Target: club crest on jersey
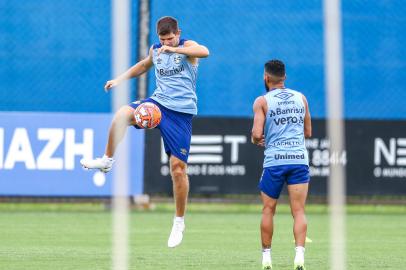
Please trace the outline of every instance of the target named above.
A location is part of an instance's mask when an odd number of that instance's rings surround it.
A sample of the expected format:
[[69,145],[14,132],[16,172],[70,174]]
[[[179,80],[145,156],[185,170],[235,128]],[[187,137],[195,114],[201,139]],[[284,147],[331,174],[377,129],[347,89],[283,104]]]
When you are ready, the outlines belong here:
[[180,64],[182,59],[180,55],[175,55],[173,59],[175,64]]
[[293,96],[293,95],[294,94],[285,92],[281,92],[273,96],[278,98],[280,98],[278,99],[286,100]]

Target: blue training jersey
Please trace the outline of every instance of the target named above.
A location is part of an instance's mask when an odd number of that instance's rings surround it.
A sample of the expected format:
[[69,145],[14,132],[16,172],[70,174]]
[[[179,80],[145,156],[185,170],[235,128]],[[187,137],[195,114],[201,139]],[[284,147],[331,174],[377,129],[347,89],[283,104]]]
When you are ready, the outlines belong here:
[[264,132],[265,138],[265,151],[264,168],[272,166],[296,164],[308,165],[308,154],[305,146],[304,129],[304,120],[306,111],[304,102],[301,93],[290,89],[284,88],[282,89],[275,89],[268,92],[264,97],[267,103],[268,109],[266,116],[265,128]]
[[[156,82],[156,89],[151,97],[166,108],[176,111],[196,115],[197,113],[196,79],[197,75],[198,65],[192,65],[188,60],[187,56],[183,54],[171,53],[162,53],[158,56],[157,51],[163,45],[159,44],[155,44],[153,47],[153,53],[152,57],[155,68]],[[183,47],[186,40],[181,39],[179,43],[179,47]]]

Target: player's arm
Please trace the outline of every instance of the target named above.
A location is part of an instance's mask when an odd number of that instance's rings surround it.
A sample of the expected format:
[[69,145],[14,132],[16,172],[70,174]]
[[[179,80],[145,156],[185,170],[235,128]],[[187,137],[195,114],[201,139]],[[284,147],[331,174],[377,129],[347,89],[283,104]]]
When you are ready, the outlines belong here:
[[163,52],[167,52],[183,54],[187,56],[188,56],[190,62],[193,64],[197,63],[197,59],[200,58],[204,58],[208,57],[210,53],[209,52],[208,48],[204,46],[197,43],[197,42],[190,40],[186,40],[188,41],[185,41],[184,47],[173,47],[164,45],[160,48],[158,50],[158,54],[162,53]]
[[305,138],[309,138],[312,136],[312,132],[311,119],[310,112],[307,100],[305,96],[303,94],[302,97],[305,107],[305,111],[304,128],[304,134]]
[[197,43],[197,42],[190,40],[186,40],[188,41],[185,41],[184,47],[176,47],[176,53],[178,53],[186,55],[189,57],[194,58],[204,58],[208,57],[210,53],[209,52],[208,48],[204,46]]
[[264,146],[265,145],[264,136],[264,128],[266,117],[267,106],[265,98],[263,96],[259,96],[255,101],[253,106],[254,118],[253,126],[251,136],[251,141],[252,143],[260,146]]
[[152,48],[153,50],[152,46],[149,51],[149,55],[147,57],[140,61],[125,72],[116,78],[112,80],[107,81],[104,88],[107,91],[121,83],[121,82],[132,78],[137,77],[148,71],[153,65],[152,54]]

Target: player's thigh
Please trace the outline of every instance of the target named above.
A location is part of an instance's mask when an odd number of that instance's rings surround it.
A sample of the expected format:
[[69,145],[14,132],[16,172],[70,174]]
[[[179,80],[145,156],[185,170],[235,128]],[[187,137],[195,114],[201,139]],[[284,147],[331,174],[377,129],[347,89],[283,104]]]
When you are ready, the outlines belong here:
[[287,186],[288,190],[290,204],[292,215],[295,216],[295,214],[304,213],[305,209],[305,204],[308,192],[308,183],[305,183],[301,184],[297,184],[289,185]]
[[163,139],[165,151],[170,157],[174,156],[178,159],[182,161],[186,164],[188,159],[190,148],[192,131],[191,127],[192,115],[188,115],[176,112],[171,111],[167,111],[165,114],[165,119],[161,122],[160,127],[161,135]]
[[305,165],[292,165],[289,172],[287,179],[287,186],[289,197],[292,212],[300,211],[304,211],[304,208],[308,192],[308,188],[310,179],[309,172],[309,167]]
[[131,107],[127,105],[124,105],[126,106],[122,106],[115,114],[114,117],[114,121],[118,124],[121,122],[126,125],[135,125],[135,119],[133,115],[134,111],[135,110]]

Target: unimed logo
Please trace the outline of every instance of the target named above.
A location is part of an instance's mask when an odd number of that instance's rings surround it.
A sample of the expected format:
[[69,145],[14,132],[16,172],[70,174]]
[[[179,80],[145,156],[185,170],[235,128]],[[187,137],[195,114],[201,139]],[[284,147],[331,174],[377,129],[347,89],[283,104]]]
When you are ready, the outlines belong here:
[[[93,154],[93,145],[94,131],[91,129],[84,129],[82,134],[77,136],[75,129],[49,128],[38,128],[34,134],[30,136],[26,128],[19,127],[11,131],[0,127],[0,169],[7,170],[11,170],[19,163],[24,165],[27,170],[75,170],[75,157],[80,156],[86,158],[92,158]],[[11,136],[10,144],[5,145],[5,135]],[[56,151],[62,147],[62,155],[57,155]],[[35,153],[32,148],[41,149]],[[10,135],[5,133],[10,131]]]
[[391,138],[386,142],[381,138],[375,138],[374,159],[374,164],[378,166],[382,165],[382,161],[385,160],[389,166],[406,166],[406,138]]

